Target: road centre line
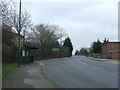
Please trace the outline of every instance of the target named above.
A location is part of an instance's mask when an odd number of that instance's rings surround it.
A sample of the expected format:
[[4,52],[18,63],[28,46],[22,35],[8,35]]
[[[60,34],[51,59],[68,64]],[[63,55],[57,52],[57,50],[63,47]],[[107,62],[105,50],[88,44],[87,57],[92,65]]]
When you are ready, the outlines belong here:
[[104,68],[96,66],[91,66],[94,68],[103,70]]
[[81,62],[83,63],[82,64],[87,65],[89,64],[85,63]]
[[86,65],[88,65],[96,69],[100,69],[103,70],[104,68],[96,66],[92,66],[86,63],[84,63],[79,60],[77,61],[80,63]]
[[89,65],[86,63],[84,63],[79,60],[77,61],[80,63],[85,65]]
[[79,60],[78,61],[79,63],[83,63]]

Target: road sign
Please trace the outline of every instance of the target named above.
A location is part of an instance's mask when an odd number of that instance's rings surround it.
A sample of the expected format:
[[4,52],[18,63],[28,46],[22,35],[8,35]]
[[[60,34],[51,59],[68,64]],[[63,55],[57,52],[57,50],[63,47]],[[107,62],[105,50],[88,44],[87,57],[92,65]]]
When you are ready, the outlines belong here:
[[24,58],[25,54],[25,50],[22,51],[22,55]]
[[52,51],[59,51],[59,48],[52,48]]

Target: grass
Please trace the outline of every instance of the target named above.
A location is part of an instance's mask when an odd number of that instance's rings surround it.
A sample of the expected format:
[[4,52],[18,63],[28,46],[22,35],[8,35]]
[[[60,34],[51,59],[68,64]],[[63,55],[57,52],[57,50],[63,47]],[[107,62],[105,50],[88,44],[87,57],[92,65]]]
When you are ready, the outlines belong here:
[[4,78],[5,77],[11,72],[15,69],[17,68],[17,63],[6,63],[2,64],[2,75],[0,79]]

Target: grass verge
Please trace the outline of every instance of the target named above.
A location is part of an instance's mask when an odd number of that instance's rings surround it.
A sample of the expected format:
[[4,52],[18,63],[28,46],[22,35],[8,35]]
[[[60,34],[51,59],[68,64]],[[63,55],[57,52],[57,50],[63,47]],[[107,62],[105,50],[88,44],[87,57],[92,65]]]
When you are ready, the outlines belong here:
[[15,69],[17,68],[17,63],[6,63],[2,64],[2,75],[1,79],[3,79],[5,77],[11,72]]

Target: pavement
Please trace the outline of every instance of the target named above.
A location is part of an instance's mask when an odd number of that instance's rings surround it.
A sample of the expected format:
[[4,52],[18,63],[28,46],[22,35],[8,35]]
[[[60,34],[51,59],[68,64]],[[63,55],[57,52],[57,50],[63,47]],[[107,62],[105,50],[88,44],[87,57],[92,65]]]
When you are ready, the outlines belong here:
[[40,61],[36,61],[38,62],[30,63],[32,64],[23,65],[12,72],[6,77],[3,79],[2,84],[2,88],[60,88],[60,86],[56,84],[53,80],[51,80],[48,78],[46,76],[43,72],[43,69],[41,64],[40,66]]
[[118,88],[118,65],[114,63],[108,62],[102,62],[98,60],[94,60],[84,56],[75,56],[71,58],[69,58],[59,59],[47,61],[42,63],[44,67],[44,72],[47,76],[48,77],[53,80],[59,85],[64,88]]

